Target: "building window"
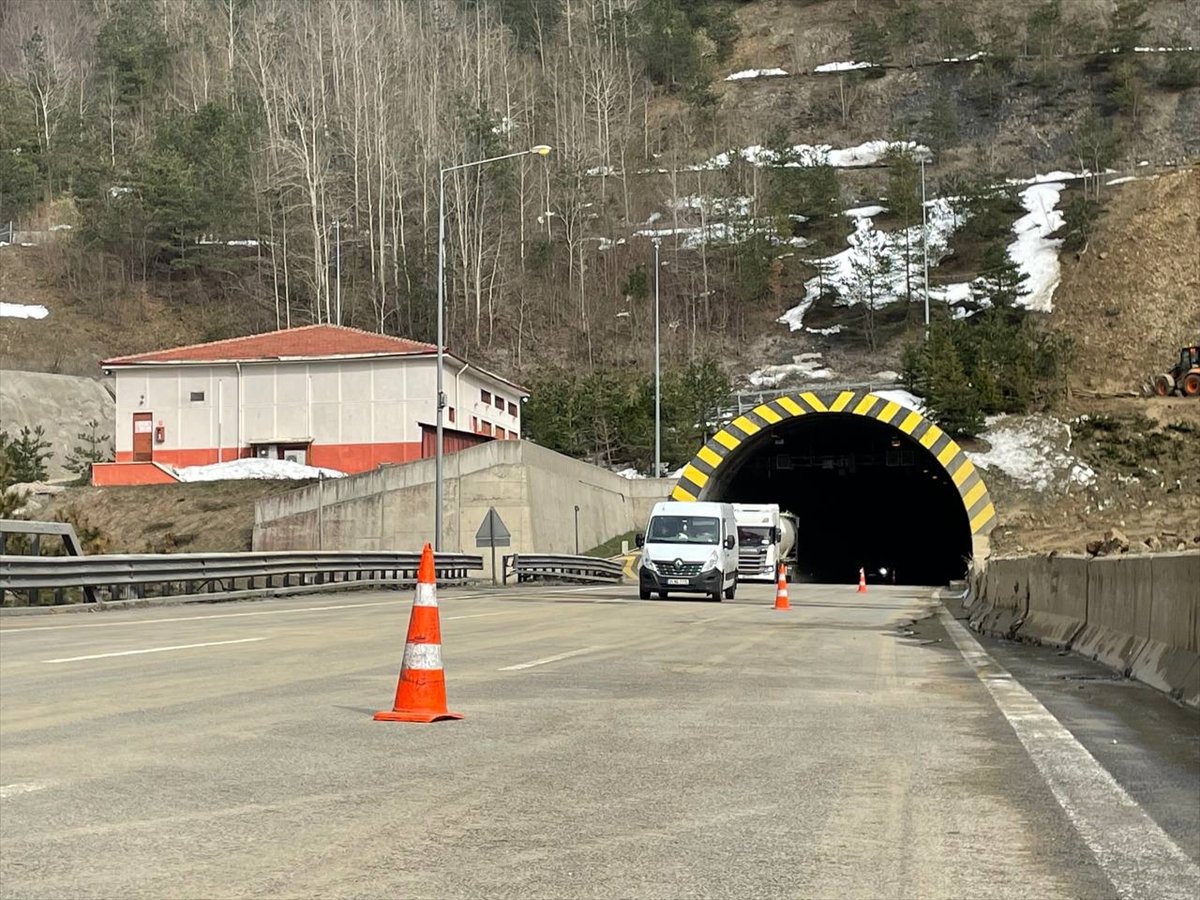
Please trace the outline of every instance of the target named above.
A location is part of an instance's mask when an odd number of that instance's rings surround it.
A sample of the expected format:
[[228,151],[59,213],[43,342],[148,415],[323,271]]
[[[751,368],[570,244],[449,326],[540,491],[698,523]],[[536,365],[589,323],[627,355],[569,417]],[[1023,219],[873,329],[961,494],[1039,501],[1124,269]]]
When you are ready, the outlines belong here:
[[491,405],[492,397],[490,392],[486,390],[481,390],[481,402],[486,405]]
[[513,402],[508,402],[508,413],[511,417],[516,418],[518,417],[518,405]]
[[490,423],[484,422],[482,425],[482,434],[486,436],[492,436],[493,432],[492,426]]
[[479,421],[477,417],[472,417],[471,422],[472,431],[478,433],[480,429],[479,428]]
[[190,402],[203,402],[205,399],[205,392],[201,391],[191,391],[190,394]]
[[450,423],[456,423],[456,411],[454,407],[448,407],[448,419]]
[[503,411],[505,407],[505,402],[500,395],[496,395],[494,399],[494,404],[497,409]]
[[496,432],[496,438],[500,440],[505,440],[507,436],[505,430],[497,425]]

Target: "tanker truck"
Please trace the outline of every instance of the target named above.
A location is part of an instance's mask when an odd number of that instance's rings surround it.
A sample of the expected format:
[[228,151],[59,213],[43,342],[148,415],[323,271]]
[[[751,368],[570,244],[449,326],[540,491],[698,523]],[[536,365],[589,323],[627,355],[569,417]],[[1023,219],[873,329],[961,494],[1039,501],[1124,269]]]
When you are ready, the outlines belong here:
[[792,513],[781,511],[778,504],[735,504],[733,508],[738,531],[739,559],[738,568],[739,580],[775,582],[778,576],[778,568],[781,562],[788,567],[790,577],[795,562],[797,517]]

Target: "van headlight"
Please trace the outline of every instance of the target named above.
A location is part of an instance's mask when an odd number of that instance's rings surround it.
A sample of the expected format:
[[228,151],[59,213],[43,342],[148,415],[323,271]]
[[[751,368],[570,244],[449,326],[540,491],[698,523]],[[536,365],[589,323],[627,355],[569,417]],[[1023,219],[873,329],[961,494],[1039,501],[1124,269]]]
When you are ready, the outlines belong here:
[[717,566],[719,559],[719,553],[715,549],[710,555],[705,565],[705,570],[711,570]]
[[649,571],[657,574],[657,569],[654,563],[650,558],[643,556],[642,561],[642,566]]

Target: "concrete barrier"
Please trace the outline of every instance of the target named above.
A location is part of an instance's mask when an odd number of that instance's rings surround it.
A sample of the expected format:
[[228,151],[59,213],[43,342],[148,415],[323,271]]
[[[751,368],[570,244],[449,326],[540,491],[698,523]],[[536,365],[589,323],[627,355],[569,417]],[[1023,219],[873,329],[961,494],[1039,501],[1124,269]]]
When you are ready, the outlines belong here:
[[1084,557],[1057,556],[1052,558],[1035,558],[1032,562],[1028,611],[1018,633],[1020,639],[1061,648],[1069,648],[1086,626],[1088,595],[1088,560]]
[[1074,650],[1168,693],[1190,705],[1200,707],[1200,553],[1190,552],[1096,558],[1065,556],[1010,558],[987,561],[972,573],[973,594],[969,614],[971,626],[981,632]]
[[[629,479],[524,441],[495,441],[448,455],[445,460],[444,550],[477,552],[474,537],[490,507],[494,507],[511,533],[511,544],[500,553],[574,553],[577,505],[579,551],[585,551],[619,535],[644,527],[654,502],[666,499],[675,482],[669,479]],[[315,484],[257,502],[253,545],[256,550],[302,549],[371,550],[418,546],[432,535],[434,520],[434,460],[428,459]],[[485,577],[490,576],[490,554],[485,552]]]
[[1088,564],[1087,612],[1086,625],[1074,643],[1074,649],[1127,675],[1131,673],[1132,663],[1148,639],[1153,586],[1150,556],[1131,557],[1100,557]]
[[1133,676],[1159,689],[1173,694],[1192,706],[1200,706],[1200,604],[1195,600],[1200,593],[1200,554],[1162,554],[1150,558],[1153,586],[1149,622],[1149,637],[1131,664]]
[[1030,566],[1028,558],[999,558],[988,562],[983,574],[981,595],[970,618],[971,626],[982,632],[1012,638],[1023,621],[1027,610]]

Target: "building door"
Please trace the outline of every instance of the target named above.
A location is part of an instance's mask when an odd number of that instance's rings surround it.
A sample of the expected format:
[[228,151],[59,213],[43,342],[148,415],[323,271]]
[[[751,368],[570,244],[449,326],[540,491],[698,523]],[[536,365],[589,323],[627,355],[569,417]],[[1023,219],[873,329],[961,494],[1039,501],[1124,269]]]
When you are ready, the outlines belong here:
[[153,458],[153,414],[148,412],[135,412],[133,416],[133,450],[132,459],[136,462],[150,462]]

